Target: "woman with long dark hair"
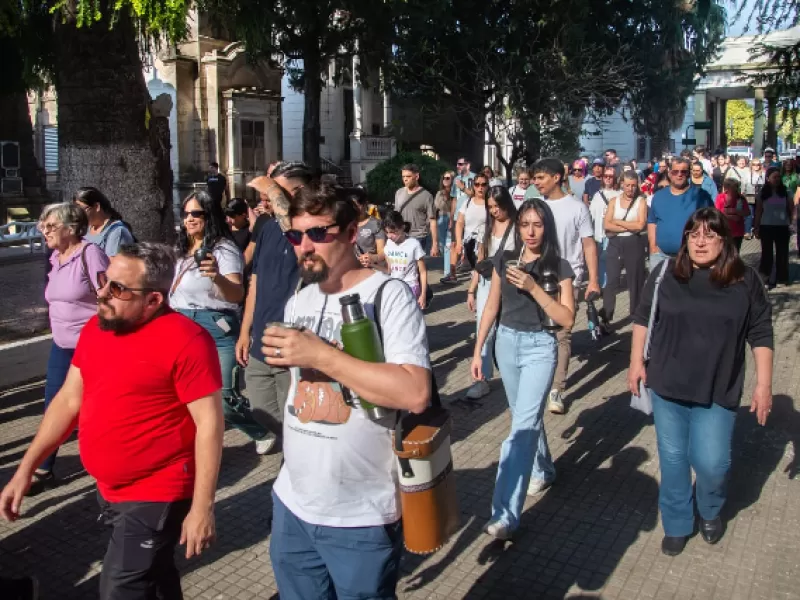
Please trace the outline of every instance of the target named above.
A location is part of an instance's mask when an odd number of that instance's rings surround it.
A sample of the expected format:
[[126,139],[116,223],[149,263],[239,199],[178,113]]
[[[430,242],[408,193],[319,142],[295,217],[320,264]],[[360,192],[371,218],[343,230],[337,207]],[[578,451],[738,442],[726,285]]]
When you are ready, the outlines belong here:
[[[782,180],[779,168],[771,167],[767,172],[764,184],[756,198],[754,233],[761,241],[761,257],[758,270],[765,282],[771,287],[777,283],[786,285],[789,281],[789,259],[790,225],[794,219],[794,203]],[[776,276],[774,282],[771,277],[774,262]]]
[[[652,402],[660,465],[659,505],[664,532],[661,551],[670,556],[680,554],[695,526],[695,505],[700,518],[699,529],[704,540],[711,545],[718,542],[725,531],[719,516],[727,497],[727,484],[731,462],[732,433],[743,390],[746,341],[751,346],[755,361],[756,383],[750,407],[761,426],[765,423],[772,404],[773,335],[770,304],[756,272],[745,265],[739,256],[726,218],[717,208],[698,209],[687,221],[677,258],[651,272],[640,303],[635,312],[628,384],[632,393],[638,396],[640,382],[646,382]],[[648,363],[643,358],[651,310],[657,292],[657,308],[651,332]],[[692,468],[695,472],[694,495],[691,474]]]
[[113,208],[110,202],[104,194],[94,187],[87,186],[78,189],[72,201],[85,212],[88,220],[89,226],[84,238],[85,241],[93,243],[101,248],[108,257],[115,256],[120,246],[133,243],[134,239],[128,224],[124,222],[119,212]]
[[[532,495],[545,490],[555,478],[555,469],[550,455],[543,423],[543,413],[557,363],[557,342],[554,329],[558,327],[570,328],[573,324],[575,311],[572,281],[574,274],[568,262],[560,257],[555,222],[551,210],[542,199],[530,199],[521,204],[515,223],[515,246],[513,251],[500,252],[495,256],[489,294],[481,319],[471,366],[472,376],[477,381],[482,377],[482,348],[499,313],[496,347],[497,362],[511,412],[512,423],[509,435],[502,445],[492,505],[492,515],[484,531],[498,539],[509,539],[519,525],[526,493]],[[547,293],[541,285],[555,284],[555,293]]]
[[[507,189],[500,185],[490,188],[486,203],[486,223],[483,234],[479,239],[477,253],[476,271],[473,271],[467,296],[467,303],[470,310],[476,312],[477,326],[479,328],[491,285],[491,275],[493,271],[492,259],[504,250],[513,250],[515,242],[513,231],[513,225],[517,212],[511,195]],[[467,391],[466,398],[477,399],[487,395],[490,391],[488,382],[493,376],[493,363],[494,327],[492,327],[481,350],[482,360],[482,378],[474,383]]]
[[434,200],[434,206],[437,216],[438,239],[443,258],[443,279],[449,282],[454,278],[455,272],[451,263],[451,247],[454,236],[455,216],[455,198],[452,194],[455,175],[454,171],[445,171],[440,178],[439,187]]
[[213,338],[217,348],[223,379],[223,408],[227,422],[236,426],[256,441],[258,452],[260,442],[270,446],[273,442],[263,427],[233,411],[234,391],[235,343],[239,336],[241,319],[240,304],[244,297],[243,275],[244,265],[242,254],[234,242],[220,205],[205,190],[191,193],[184,201],[181,208],[182,221],[177,247],[177,261],[173,283],[170,292],[170,306],[201,325]]

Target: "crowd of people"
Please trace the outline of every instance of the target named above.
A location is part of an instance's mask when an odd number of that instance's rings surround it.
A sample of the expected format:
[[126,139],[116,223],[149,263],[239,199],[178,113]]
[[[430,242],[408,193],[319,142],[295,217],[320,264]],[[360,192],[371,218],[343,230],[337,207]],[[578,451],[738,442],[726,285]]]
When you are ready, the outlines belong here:
[[[692,499],[696,500],[704,540],[716,544],[724,530],[719,514],[726,497],[733,424],[743,389],[745,341],[754,348],[757,382],[751,408],[763,425],[771,408],[772,328],[766,285],[788,283],[788,242],[798,197],[777,167],[769,165],[758,188],[747,186],[760,162],[736,160],[734,167],[698,148],[693,156],[675,156],[645,166],[621,162],[612,149],[594,161],[545,158],[520,171],[509,188],[487,167],[474,174],[466,157],[441,176],[438,190],[425,190],[416,164],[404,164],[394,202],[378,219],[365,189],[319,185],[303,163],[276,163],[249,183],[258,200],[223,199],[217,171],[208,190],[191,193],[182,203],[176,248],[136,242],[132,230],[97,188],[82,188],[71,202],[46,207],[39,225],[51,254],[47,290],[53,341],[47,372],[44,421],[15,474],[0,495],[0,514],[9,521],[19,518],[23,498],[59,485],[54,465],[57,448],[79,427],[81,459],[98,484],[102,519],[114,528],[101,573],[100,598],[182,597],[172,550],[181,542],[188,558],[205,550],[215,539],[213,504],[226,423],[253,439],[256,453],[283,452],[283,465],[272,491],[271,560],[282,599],[395,596],[403,533],[390,422],[369,417],[359,399],[389,410],[423,413],[433,394],[424,314],[432,295],[425,257],[443,255],[443,286],[467,282],[465,304],[477,317],[468,399],[487,395],[496,364],[511,413],[511,430],[502,445],[487,535],[510,540],[519,526],[525,497],[543,493],[557,480],[543,419],[544,410],[564,415],[572,330],[580,301],[602,299],[599,325],[611,336],[620,325],[615,305],[624,269],[634,326],[628,383],[634,395],[650,388],[662,473],[659,502],[665,534],[661,549],[670,556],[680,553],[695,524]],[[356,294],[373,320],[379,307],[385,362],[369,364],[342,351],[340,302]],[[763,250],[758,274],[738,254],[751,216]],[[111,354],[117,367],[108,369],[103,357]]]

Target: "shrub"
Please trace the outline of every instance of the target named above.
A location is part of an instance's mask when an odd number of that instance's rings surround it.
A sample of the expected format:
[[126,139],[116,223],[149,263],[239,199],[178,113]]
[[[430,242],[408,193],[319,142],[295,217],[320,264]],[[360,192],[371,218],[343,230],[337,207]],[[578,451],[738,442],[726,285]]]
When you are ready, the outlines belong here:
[[438,190],[439,184],[442,174],[446,171],[454,169],[445,163],[423,154],[411,152],[400,152],[394,157],[379,164],[367,174],[366,185],[371,203],[386,205],[393,205],[395,192],[403,186],[401,171],[402,166],[409,163],[414,163],[420,167],[420,185],[435,195]]

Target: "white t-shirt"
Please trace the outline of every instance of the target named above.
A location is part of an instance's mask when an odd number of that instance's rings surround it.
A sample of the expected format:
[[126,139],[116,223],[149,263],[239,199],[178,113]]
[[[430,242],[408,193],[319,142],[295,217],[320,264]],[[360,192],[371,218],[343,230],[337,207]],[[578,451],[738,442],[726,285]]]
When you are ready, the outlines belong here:
[[605,199],[610,203],[613,198],[615,198],[621,194],[621,190],[611,190],[603,189],[600,191],[596,192],[590,203],[589,210],[593,221],[594,235],[594,241],[601,242],[607,237],[604,225],[604,219],[606,212],[608,206],[601,195],[601,191],[605,195]]
[[[499,236],[490,235],[489,247],[487,255],[488,258],[492,258],[496,254],[503,239],[505,232]],[[514,223],[512,222],[507,226],[512,228],[508,235],[503,250],[506,251],[510,251],[515,249],[515,240]]]
[[[371,421],[355,399],[353,408],[345,403],[341,386],[318,371],[291,368],[292,381],[284,415],[284,463],[274,486],[275,493],[294,515],[310,524],[337,527],[367,527],[394,523],[401,517],[396,463],[391,444],[391,431],[396,421],[393,414],[380,422]],[[423,315],[408,286],[393,281],[384,288],[381,311],[386,363],[414,365],[429,369],[428,343]],[[285,309],[285,321],[291,319],[325,339],[341,342],[342,315],[339,300],[341,296],[358,293],[368,318],[374,316],[373,302],[379,286],[388,279],[387,275],[377,272],[352,288],[335,295],[325,295],[316,283],[301,290],[295,300],[290,299]]]
[[459,215],[464,215],[464,221],[465,223],[463,240],[466,241],[473,238],[477,238],[484,230],[486,222],[486,207],[485,203],[478,204],[474,199],[471,199],[460,208]]
[[389,268],[391,277],[397,279],[401,279],[411,286],[416,287],[420,286],[419,277],[419,271],[417,261],[425,256],[425,253],[417,239],[408,237],[399,245],[390,239],[387,239],[384,250],[384,254]]
[[[177,262],[173,282],[173,287],[180,276],[180,281],[174,291],[170,295],[169,303],[171,308],[176,309],[192,310],[205,309],[239,311],[239,304],[224,300],[219,288],[207,277],[203,276],[194,260],[193,256],[180,258]],[[244,266],[242,253],[232,240],[223,239],[214,246],[212,253],[217,262],[218,273],[223,276],[237,273],[242,275]]]
[[570,194],[558,200],[545,200],[553,213],[556,226],[561,257],[568,261],[575,274],[575,284],[579,283],[584,280],[585,269],[582,239],[588,237],[593,237],[593,229],[591,216],[585,204]]

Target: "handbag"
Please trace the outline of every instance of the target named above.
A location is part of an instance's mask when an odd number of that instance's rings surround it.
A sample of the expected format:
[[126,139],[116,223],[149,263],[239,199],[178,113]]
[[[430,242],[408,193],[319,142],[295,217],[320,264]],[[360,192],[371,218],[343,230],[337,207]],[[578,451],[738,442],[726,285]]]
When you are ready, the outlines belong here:
[[[458,529],[459,515],[450,439],[452,423],[449,411],[442,405],[435,378],[431,369],[431,405],[421,414],[397,412],[397,419],[392,436],[392,447],[397,458],[405,548],[409,551],[416,554],[430,554],[441,548]],[[374,301],[374,320],[379,338],[383,344],[382,328],[380,322],[380,309],[383,290],[388,283],[395,280],[388,280],[378,288]]]
[[498,253],[503,251],[504,249],[509,235],[514,226],[513,223],[509,223],[503,235],[499,246],[492,258],[486,258],[476,263],[475,268],[479,275],[485,279],[490,279],[491,277],[494,266],[494,260]]
[[[649,360],[652,332],[658,304],[658,293],[668,265],[669,260],[665,259],[662,263],[661,267],[656,279],[648,322],[647,334],[643,351],[643,357],[646,366]],[[631,407],[647,415],[651,415],[653,411],[652,402],[649,389],[641,379],[639,381],[639,395],[631,394]]]

